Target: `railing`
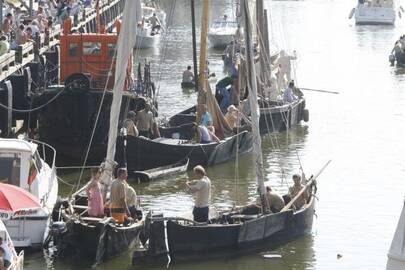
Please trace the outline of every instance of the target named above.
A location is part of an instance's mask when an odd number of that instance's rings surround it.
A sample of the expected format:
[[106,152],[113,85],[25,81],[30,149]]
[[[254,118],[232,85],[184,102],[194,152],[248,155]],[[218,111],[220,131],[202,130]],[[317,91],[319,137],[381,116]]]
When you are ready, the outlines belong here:
[[[62,34],[62,29],[60,25],[56,25],[49,33],[42,33],[33,40],[35,41],[30,41],[23,45],[21,45],[15,50],[11,50],[10,52],[0,56],[0,82],[33,60],[35,56],[43,53],[59,43],[61,32]],[[111,29],[114,25],[116,19],[122,16],[125,0],[105,0],[100,2],[100,16],[101,22],[105,25],[106,29]],[[85,8],[80,12],[72,17],[73,26],[71,30],[79,30],[80,28],[84,28],[89,32],[94,32],[96,29],[96,25],[95,21],[97,15],[94,7],[88,7],[90,8]]]

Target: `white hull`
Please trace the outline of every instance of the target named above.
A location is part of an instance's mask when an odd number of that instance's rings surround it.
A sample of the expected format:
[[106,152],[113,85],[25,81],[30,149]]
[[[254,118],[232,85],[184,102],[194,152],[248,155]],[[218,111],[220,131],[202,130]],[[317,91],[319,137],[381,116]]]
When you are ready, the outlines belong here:
[[234,35],[223,35],[213,34],[209,34],[208,36],[209,42],[211,47],[218,48],[224,48],[234,40]]
[[404,270],[405,268],[405,261],[403,260],[396,259],[392,258],[389,256],[387,263],[387,270]]
[[160,34],[159,34],[152,36],[138,35],[137,33],[135,49],[141,49],[154,48],[159,42],[160,38]]
[[379,24],[386,25],[391,25],[395,24],[396,16],[394,8],[382,7],[365,7],[362,5],[360,5],[356,8],[355,13],[355,20],[356,24],[370,24],[381,25]]
[[44,216],[40,217],[34,217],[13,219],[5,221],[3,221],[8,231],[13,242],[15,247],[22,248],[30,247],[35,248],[41,248],[48,233],[49,224],[50,220],[50,216]]

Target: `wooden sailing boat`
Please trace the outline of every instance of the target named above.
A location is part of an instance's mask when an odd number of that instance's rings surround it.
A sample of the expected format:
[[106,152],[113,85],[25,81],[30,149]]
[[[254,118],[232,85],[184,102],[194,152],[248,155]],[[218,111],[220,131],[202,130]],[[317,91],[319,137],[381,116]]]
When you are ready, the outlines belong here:
[[[205,257],[218,254],[218,251],[236,251],[255,246],[261,243],[266,243],[266,247],[278,245],[296,238],[311,231],[315,206],[314,195],[316,191],[315,177],[311,178],[299,194],[289,202],[281,212],[273,213],[262,211],[257,208],[256,212],[243,208],[239,210],[221,214],[218,218],[212,219],[210,223],[199,223],[189,220],[178,218],[156,218],[150,217],[146,222],[146,233],[149,237],[148,249],[142,252],[134,251],[133,263],[137,263],[146,258],[152,258],[165,257],[168,253],[173,261],[185,257]],[[246,26],[246,42],[248,67],[247,72],[249,78],[250,102],[252,110],[253,134],[256,175],[263,206],[267,204],[265,197],[265,190],[262,172],[263,166],[261,148],[261,140],[259,130],[259,117],[257,99],[256,73],[254,64],[251,37],[252,25],[247,1],[243,1],[242,7]],[[301,196],[303,192],[309,192],[311,195],[306,204],[299,210],[293,211],[290,206]]]
[[[270,66],[272,62],[270,55],[270,48],[268,37],[266,9],[264,10],[263,0],[258,0],[255,7],[257,26],[255,23],[254,30],[257,36],[254,42],[257,44],[255,55],[255,63],[260,66],[260,76],[257,77],[261,84],[258,87],[258,97],[260,112],[260,118],[259,125],[261,134],[264,134],[283,131],[297,125],[304,120],[306,123],[309,119],[309,112],[306,108],[306,102],[303,93],[297,88],[295,89],[297,97],[293,102],[287,103],[277,99],[277,94],[270,94],[270,97],[265,97],[264,93],[275,92],[274,86],[270,86],[271,83],[275,85],[277,83],[271,81],[271,73]],[[248,93],[243,94],[246,83],[245,71],[246,67],[246,55],[244,55],[243,41],[241,38],[238,42],[239,50],[232,49],[233,54],[231,58],[238,62],[238,81],[237,86],[229,76],[218,82],[217,87],[216,98],[220,104],[223,97],[220,93],[219,88],[224,88],[229,89],[231,86],[239,88],[241,98]],[[172,116],[169,120],[169,127],[174,127],[195,121],[197,108],[194,106],[178,113]]]
[[[206,104],[213,118],[216,134],[221,140],[220,142],[200,143],[193,142],[192,126],[192,122],[200,123],[198,118],[192,121],[176,127],[159,129],[162,137],[151,140],[143,137],[127,137],[127,150],[124,156],[123,149],[117,149],[117,161],[122,164],[122,160],[126,160],[128,165],[128,170],[133,171],[146,170],[162,166],[173,164],[185,159],[189,159],[189,168],[199,165],[208,166],[225,162],[233,159],[238,155],[252,151],[252,140],[251,133],[246,131],[242,131],[235,134],[225,121],[217,103],[211,92],[206,72],[207,38],[208,18],[202,20],[201,49],[201,54],[199,67],[199,92],[197,101],[199,105]],[[116,144],[119,146],[123,144]]]
[[[88,216],[87,211],[87,197],[83,195],[84,187],[75,193],[69,201],[62,203],[58,214],[62,217],[62,221],[56,222],[53,231],[57,233],[54,237],[56,243],[63,243],[60,247],[59,251],[63,253],[68,253],[74,251],[85,258],[97,264],[113,256],[115,256],[127,250],[138,237],[143,227],[143,221],[139,221],[131,222],[127,225],[118,225],[112,217],[97,218]],[[132,54],[132,49],[136,41],[136,36],[133,30],[136,26],[140,16],[141,5],[140,0],[125,1],[122,28],[118,38],[117,51],[116,73],[113,93],[113,97],[110,112],[110,119],[107,153],[104,165],[104,171],[101,179],[104,189],[105,197],[108,197],[108,191],[112,181],[115,164],[114,160],[118,130],[118,125],[123,94],[125,87],[126,70]]]

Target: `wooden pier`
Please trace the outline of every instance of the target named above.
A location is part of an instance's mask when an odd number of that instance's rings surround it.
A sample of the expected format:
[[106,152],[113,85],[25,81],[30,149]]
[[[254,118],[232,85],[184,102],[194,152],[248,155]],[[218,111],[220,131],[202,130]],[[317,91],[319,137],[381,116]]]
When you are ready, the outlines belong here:
[[[59,44],[59,38],[62,32],[61,25],[56,25],[49,34],[41,33],[34,41],[30,41],[23,45],[20,45],[17,50],[12,50],[8,53],[1,56],[0,59],[0,82],[6,80],[9,76],[22,69],[30,63],[46,52],[53,49],[57,45]],[[125,5],[125,0],[100,0],[100,22],[107,30],[112,28],[116,20],[120,18]],[[79,14],[72,16],[73,28],[75,31],[82,32],[95,32],[97,27],[96,20],[97,15],[94,7],[83,9]]]

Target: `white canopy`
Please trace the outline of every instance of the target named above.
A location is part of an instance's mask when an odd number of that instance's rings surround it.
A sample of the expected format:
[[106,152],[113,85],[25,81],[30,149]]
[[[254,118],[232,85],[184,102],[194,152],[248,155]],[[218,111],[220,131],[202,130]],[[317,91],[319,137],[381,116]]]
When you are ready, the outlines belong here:
[[404,270],[405,268],[405,202],[404,204],[398,224],[388,255],[388,257],[387,270]]

